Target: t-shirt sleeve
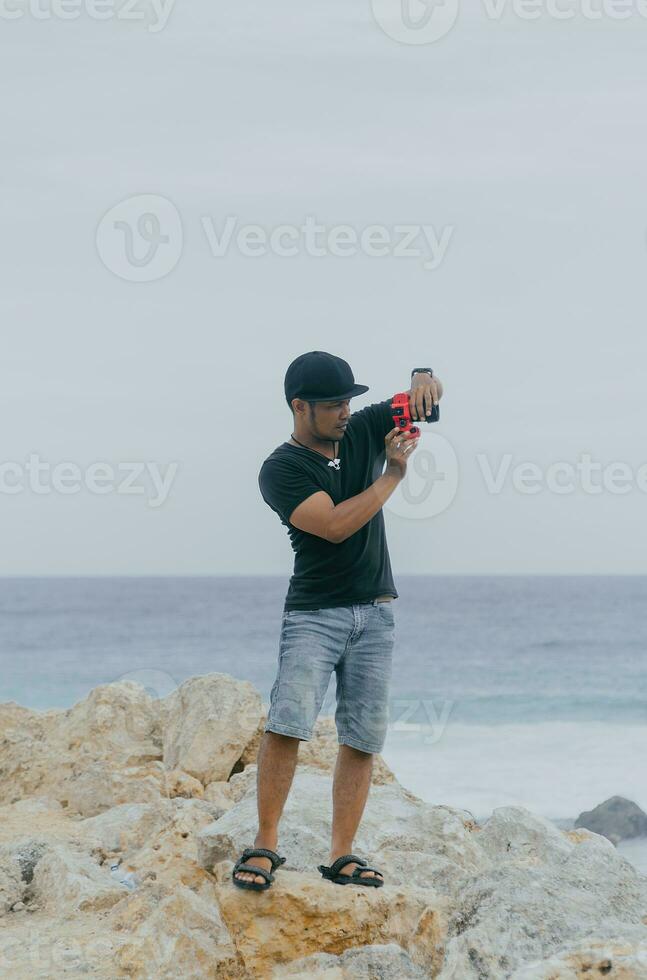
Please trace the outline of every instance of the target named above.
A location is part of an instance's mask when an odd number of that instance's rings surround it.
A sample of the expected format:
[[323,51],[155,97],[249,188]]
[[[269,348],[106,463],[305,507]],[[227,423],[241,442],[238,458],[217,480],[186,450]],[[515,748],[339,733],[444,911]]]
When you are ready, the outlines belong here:
[[261,494],[266,503],[287,523],[297,506],[313,494],[323,490],[304,470],[287,462],[275,459],[265,461],[259,472],[258,481]]
[[384,441],[386,436],[394,427],[394,423],[391,408],[392,396],[382,401],[374,403],[358,411],[351,416],[352,421],[359,431],[360,428],[367,432],[374,442],[377,452],[384,450]]

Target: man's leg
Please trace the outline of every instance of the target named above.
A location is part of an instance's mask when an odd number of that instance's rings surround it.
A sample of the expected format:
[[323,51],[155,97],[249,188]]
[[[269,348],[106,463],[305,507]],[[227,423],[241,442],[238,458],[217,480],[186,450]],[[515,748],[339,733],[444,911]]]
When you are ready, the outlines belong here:
[[[267,731],[263,735],[257,759],[257,790],[258,830],[254,842],[255,847],[267,848],[276,851],[278,842],[278,825],[293,779],[297,762],[299,742],[298,738]],[[236,873],[236,877],[242,880],[262,882],[266,880],[260,875],[242,871]],[[268,857],[253,857],[248,861],[270,871],[272,866]]]
[[[341,743],[338,752],[333,783],[333,816],[331,849],[328,864],[332,864],[340,855],[351,853],[355,836],[364,811],[370,786],[373,763],[373,754],[364,752]],[[350,874],[358,864],[351,862],[340,869],[341,873]],[[364,873],[364,877],[375,876],[373,871]]]
[[[345,647],[354,619],[349,609],[321,609],[317,610],[293,610],[283,614],[279,651],[279,669],[271,691],[268,719],[257,760],[257,798],[259,825],[254,846],[277,850],[278,825],[293,779],[297,761],[299,740],[310,738],[327,689],[332,671]],[[263,881],[262,877],[241,871],[235,876],[250,881]],[[251,861],[271,871],[270,859],[254,857]]]
[[[361,628],[353,635],[346,651],[336,667],[337,681],[337,707],[335,718],[340,743],[333,785],[333,821],[330,864],[343,854],[352,853],[353,841],[365,807],[370,787],[374,754],[382,750],[388,726],[388,706],[394,642],[394,617],[391,602],[357,605],[356,612]],[[342,873],[349,874],[358,866],[354,861],[341,868]],[[362,872],[362,877],[375,876],[373,872]]]

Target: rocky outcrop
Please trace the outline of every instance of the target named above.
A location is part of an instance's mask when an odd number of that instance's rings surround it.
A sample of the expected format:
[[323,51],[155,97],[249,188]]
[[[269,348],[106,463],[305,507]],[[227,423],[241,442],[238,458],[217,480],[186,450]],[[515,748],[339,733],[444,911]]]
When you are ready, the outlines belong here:
[[102,686],[67,711],[33,713],[12,703],[0,706],[0,765],[4,805],[0,807],[0,975],[18,979],[51,976],[172,980],[176,978],[325,978],[434,977],[443,980],[570,980],[608,974],[620,978],[647,977],[647,883],[604,837],[584,829],[564,831],[521,808],[501,808],[481,827],[468,812],[425,803],[399,784],[382,759],[375,759],[372,789],[354,849],[384,870],[384,888],[340,887],[321,879],[316,866],[328,858],[331,807],[331,771],[338,748],[333,720],[320,718],[312,741],[300,744],[298,769],[281,824],[279,851],[287,857],[271,889],[262,894],[236,889],[230,880],[233,861],[253,840],[256,827],[256,758],[265,716],[260,699],[251,686],[217,674],[193,679],[158,703],[134,682]]
[[634,802],[619,796],[613,796],[590,811],[583,812],[575,821],[575,828],[584,828],[606,837],[614,843],[633,838],[647,836],[647,814]]
[[377,944],[349,949],[338,956],[325,953],[316,953],[287,965],[276,967],[271,974],[273,980],[286,977],[295,980],[376,980],[376,978],[398,978],[398,980],[423,980],[430,975],[420,967],[416,966],[400,946],[392,943],[383,945]]
[[593,978],[610,976],[615,980],[643,980],[647,975],[647,944],[616,939],[608,942],[594,942],[580,944],[542,962],[525,966],[514,973],[513,980],[589,980]]
[[161,720],[164,762],[167,767],[184,771],[205,785],[217,781],[228,780],[245,749],[257,731],[262,713],[261,697],[250,683],[238,681],[226,675],[213,674],[189,679],[161,702]]
[[96,688],[82,701],[65,711],[30,712],[12,703],[0,706],[0,754],[3,778],[0,784],[0,803],[6,803],[37,794],[50,796],[74,813],[89,817],[119,804],[152,801],[163,797],[204,795],[204,784],[218,779],[226,781],[256,732],[263,713],[260,697],[250,684],[238,682],[226,675],[213,674],[191,679],[161,701],[153,700],[139,683],[125,681]]

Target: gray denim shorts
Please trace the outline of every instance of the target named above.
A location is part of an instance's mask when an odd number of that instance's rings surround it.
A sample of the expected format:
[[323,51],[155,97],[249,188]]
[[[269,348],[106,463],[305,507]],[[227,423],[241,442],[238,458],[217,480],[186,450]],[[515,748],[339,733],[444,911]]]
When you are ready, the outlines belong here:
[[332,671],[336,673],[336,705],[335,720],[339,742],[369,753],[382,751],[388,726],[388,700],[392,666],[395,621],[392,601],[374,601],[314,610],[289,610],[284,612],[281,627],[277,675],[270,693],[270,705],[265,730],[309,740],[326,694]]

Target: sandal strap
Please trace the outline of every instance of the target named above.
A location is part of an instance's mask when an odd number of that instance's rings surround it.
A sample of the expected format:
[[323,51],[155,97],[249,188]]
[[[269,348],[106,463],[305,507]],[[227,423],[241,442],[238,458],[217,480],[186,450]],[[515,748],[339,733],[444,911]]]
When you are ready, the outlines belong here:
[[240,860],[246,860],[250,857],[258,856],[268,858],[272,864],[272,870],[286,862],[286,858],[280,856],[274,851],[269,849],[257,847],[251,847],[244,850],[241,856]]
[[273,874],[265,869],[260,867],[245,863],[240,863],[235,866],[232,872],[234,876],[239,872],[249,872],[255,874],[259,874],[265,877],[266,881],[270,882],[274,880]]
[[366,861],[356,855],[350,854],[344,855],[337,858],[329,868],[331,875],[337,875],[343,866],[349,863],[354,862],[362,866],[366,866]]

